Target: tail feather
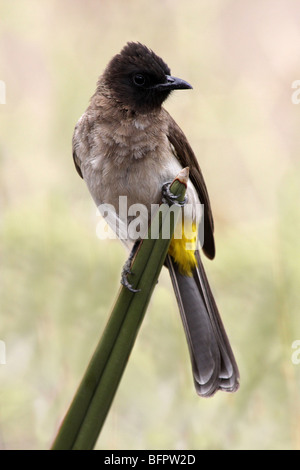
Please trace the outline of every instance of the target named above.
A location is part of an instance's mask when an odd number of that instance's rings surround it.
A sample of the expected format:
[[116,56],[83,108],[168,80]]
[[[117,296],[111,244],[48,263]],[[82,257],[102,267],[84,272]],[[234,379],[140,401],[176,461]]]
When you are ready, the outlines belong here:
[[185,331],[189,348],[196,390],[199,395],[206,397],[212,396],[218,389],[230,392],[236,391],[239,386],[239,374],[237,365],[226,333],[206,276],[198,251],[196,251],[197,265],[193,273],[193,277],[181,274],[177,265],[170,255],[167,256],[166,264],[169,270]]

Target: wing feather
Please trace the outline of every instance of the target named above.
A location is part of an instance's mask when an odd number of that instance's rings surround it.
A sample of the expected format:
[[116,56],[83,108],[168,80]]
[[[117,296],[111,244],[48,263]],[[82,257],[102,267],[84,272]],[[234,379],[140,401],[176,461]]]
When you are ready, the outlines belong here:
[[198,194],[200,202],[204,205],[204,238],[203,251],[209,259],[213,259],[215,255],[214,230],[214,225],[211,207],[208,193],[204,179],[199,165],[195,155],[186,137],[183,132],[166,110],[163,111],[167,114],[166,118],[169,122],[168,132],[167,136],[175,151],[175,155],[178,159],[183,167],[189,166],[190,172],[190,178]]

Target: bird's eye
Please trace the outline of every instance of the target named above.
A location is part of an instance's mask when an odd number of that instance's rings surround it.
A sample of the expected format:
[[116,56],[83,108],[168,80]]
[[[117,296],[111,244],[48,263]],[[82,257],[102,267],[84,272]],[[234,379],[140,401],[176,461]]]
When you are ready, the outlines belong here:
[[134,84],[138,86],[142,86],[145,85],[146,81],[145,76],[142,74],[135,74],[133,78]]

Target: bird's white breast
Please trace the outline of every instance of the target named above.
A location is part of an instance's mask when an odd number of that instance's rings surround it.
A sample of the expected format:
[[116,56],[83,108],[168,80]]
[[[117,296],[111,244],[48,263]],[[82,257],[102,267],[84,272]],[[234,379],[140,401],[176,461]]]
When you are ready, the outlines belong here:
[[[114,132],[112,132],[112,126],[107,123],[99,123],[95,132],[89,135],[89,149],[82,148],[79,157],[82,161],[81,168],[84,179],[95,202],[98,207],[104,204],[112,206],[118,216],[119,212],[120,195],[126,198],[128,208],[135,204],[140,204],[146,207],[149,223],[151,212],[151,204],[157,204],[161,202],[161,190],[164,183],[174,179],[182,167],[175,155],[162,124],[153,125],[153,118],[146,116],[138,116],[140,118],[121,120],[117,126],[113,126]],[[197,194],[191,182],[189,181],[187,191],[188,203],[191,205],[184,210],[191,219],[195,216],[196,205],[200,203]]]

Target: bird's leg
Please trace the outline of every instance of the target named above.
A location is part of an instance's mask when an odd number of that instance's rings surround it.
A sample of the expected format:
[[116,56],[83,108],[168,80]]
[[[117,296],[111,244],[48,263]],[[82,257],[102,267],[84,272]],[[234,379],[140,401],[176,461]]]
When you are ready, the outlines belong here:
[[172,183],[172,181],[167,181],[169,182],[165,182],[162,187],[162,202],[170,206],[173,204],[183,206],[185,205],[187,201],[187,197],[185,196],[183,200],[184,201],[178,201],[178,196],[173,194],[170,190],[170,186]]
[[[128,275],[135,274],[131,272],[131,265],[138,248],[140,244],[140,241],[137,241],[133,246],[129,256],[123,267],[121,278],[121,284],[131,292],[135,293],[140,291],[140,289],[134,289],[128,280]],[[170,190],[170,185],[172,184],[172,180],[167,182],[162,185],[162,202],[170,206],[174,204],[181,206],[185,205],[187,201],[187,197],[185,197],[182,202],[178,200],[178,196],[173,194]]]
[[128,275],[131,274],[135,274],[131,272],[131,265],[140,243],[139,241],[134,244],[134,245],[132,249],[128,258],[123,267],[121,278],[121,284],[130,291],[134,293],[138,292],[141,290],[139,289],[134,289],[127,279]]

